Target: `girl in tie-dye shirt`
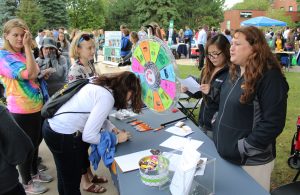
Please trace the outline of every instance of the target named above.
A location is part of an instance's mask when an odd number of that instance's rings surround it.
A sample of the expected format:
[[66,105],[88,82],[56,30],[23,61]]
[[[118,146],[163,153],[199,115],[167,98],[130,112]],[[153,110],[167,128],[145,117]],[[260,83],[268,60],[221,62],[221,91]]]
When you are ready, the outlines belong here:
[[28,71],[26,68],[26,59],[23,53],[12,53],[6,50],[0,50],[0,79],[6,90],[7,103],[7,107],[11,113],[25,114],[39,112],[42,106],[42,97],[40,91],[39,85],[36,80],[28,80]]
[[[38,149],[41,139],[41,124],[42,120],[40,112],[43,104],[41,91],[37,79],[38,75],[40,71],[38,66],[35,62],[31,49],[31,45],[32,37],[27,26],[23,20],[19,19],[12,19],[5,23],[3,30],[4,42],[3,50],[0,50],[0,80],[5,88],[7,100],[7,107],[10,112],[18,124],[30,138],[35,148],[33,153],[29,155],[23,164],[19,165],[19,171],[22,178],[23,187],[27,193],[36,194],[40,194],[45,192],[48,189],[38,182],[50,182],[53,178],[43,173],[38,172],[37,165]],[[43,75],[48,75],[48,72],[43,72]],[[22,143],[18,143],[22,148]]]

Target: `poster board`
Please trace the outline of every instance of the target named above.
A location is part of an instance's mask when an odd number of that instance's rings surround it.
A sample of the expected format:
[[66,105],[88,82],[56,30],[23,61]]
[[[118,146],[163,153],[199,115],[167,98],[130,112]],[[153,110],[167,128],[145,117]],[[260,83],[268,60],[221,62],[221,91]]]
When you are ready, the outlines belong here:
[[118,64],[120,61],[121,55],[120,57],[121,47],[121,39],[122,35],[121,31],[106,31],[105,34],[105,42],[103,50],[104,56],[104,63],[107,64],[114,66],[118,66]]

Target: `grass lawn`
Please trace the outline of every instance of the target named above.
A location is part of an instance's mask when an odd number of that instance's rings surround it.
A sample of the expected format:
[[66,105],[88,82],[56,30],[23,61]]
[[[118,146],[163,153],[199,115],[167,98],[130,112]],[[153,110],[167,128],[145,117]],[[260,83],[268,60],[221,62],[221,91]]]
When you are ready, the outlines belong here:
[[[293,135],[296,131],[296,123],[298,115],[300,115],[300,72],[286,72],[285,74],[290,88],[289,92],[287,113],[286,122],[285,128],[282,134],[278,137],[277,142],[277,156],[274,170],[272,176],[272,188],[276,188],[278,186],[291,182],[297,171],[290,168],[287,163],[287,160],[290,155],[291,142]],[[200,75],[199,70],[194,66],[187,66],[179,65],[179,75],[184,78],[188,75],[196,75],[194,76]],[[194,114],[198,115],[199,111],[197,109]]]

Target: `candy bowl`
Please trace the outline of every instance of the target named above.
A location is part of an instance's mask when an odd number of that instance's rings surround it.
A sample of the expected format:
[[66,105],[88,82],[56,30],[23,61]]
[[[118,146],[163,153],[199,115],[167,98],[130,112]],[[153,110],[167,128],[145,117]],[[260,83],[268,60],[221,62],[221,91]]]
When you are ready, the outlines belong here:
[[152,156],[147,156],[142,158],[139,162],[139,169],[141,177],[141,181],[145,184],[149,186],[161,186],[168,182],[169,178],[169,172],[168,168],[169,164],[169,160],[166,158],[160,155],[150,155]]

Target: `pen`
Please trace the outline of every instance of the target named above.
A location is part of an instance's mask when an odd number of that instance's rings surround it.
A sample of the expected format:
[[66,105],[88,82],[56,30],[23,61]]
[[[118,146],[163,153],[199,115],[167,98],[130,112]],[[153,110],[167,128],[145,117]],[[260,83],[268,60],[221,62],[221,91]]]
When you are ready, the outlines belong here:
[[173,123],[181,120],[185,120],[188,118],[186,116],[178,119],[177,119],[164,123],[160,125],[161,126],[155,129],[154,128],[154,132],[158,131],[164,128],[165,126]]

